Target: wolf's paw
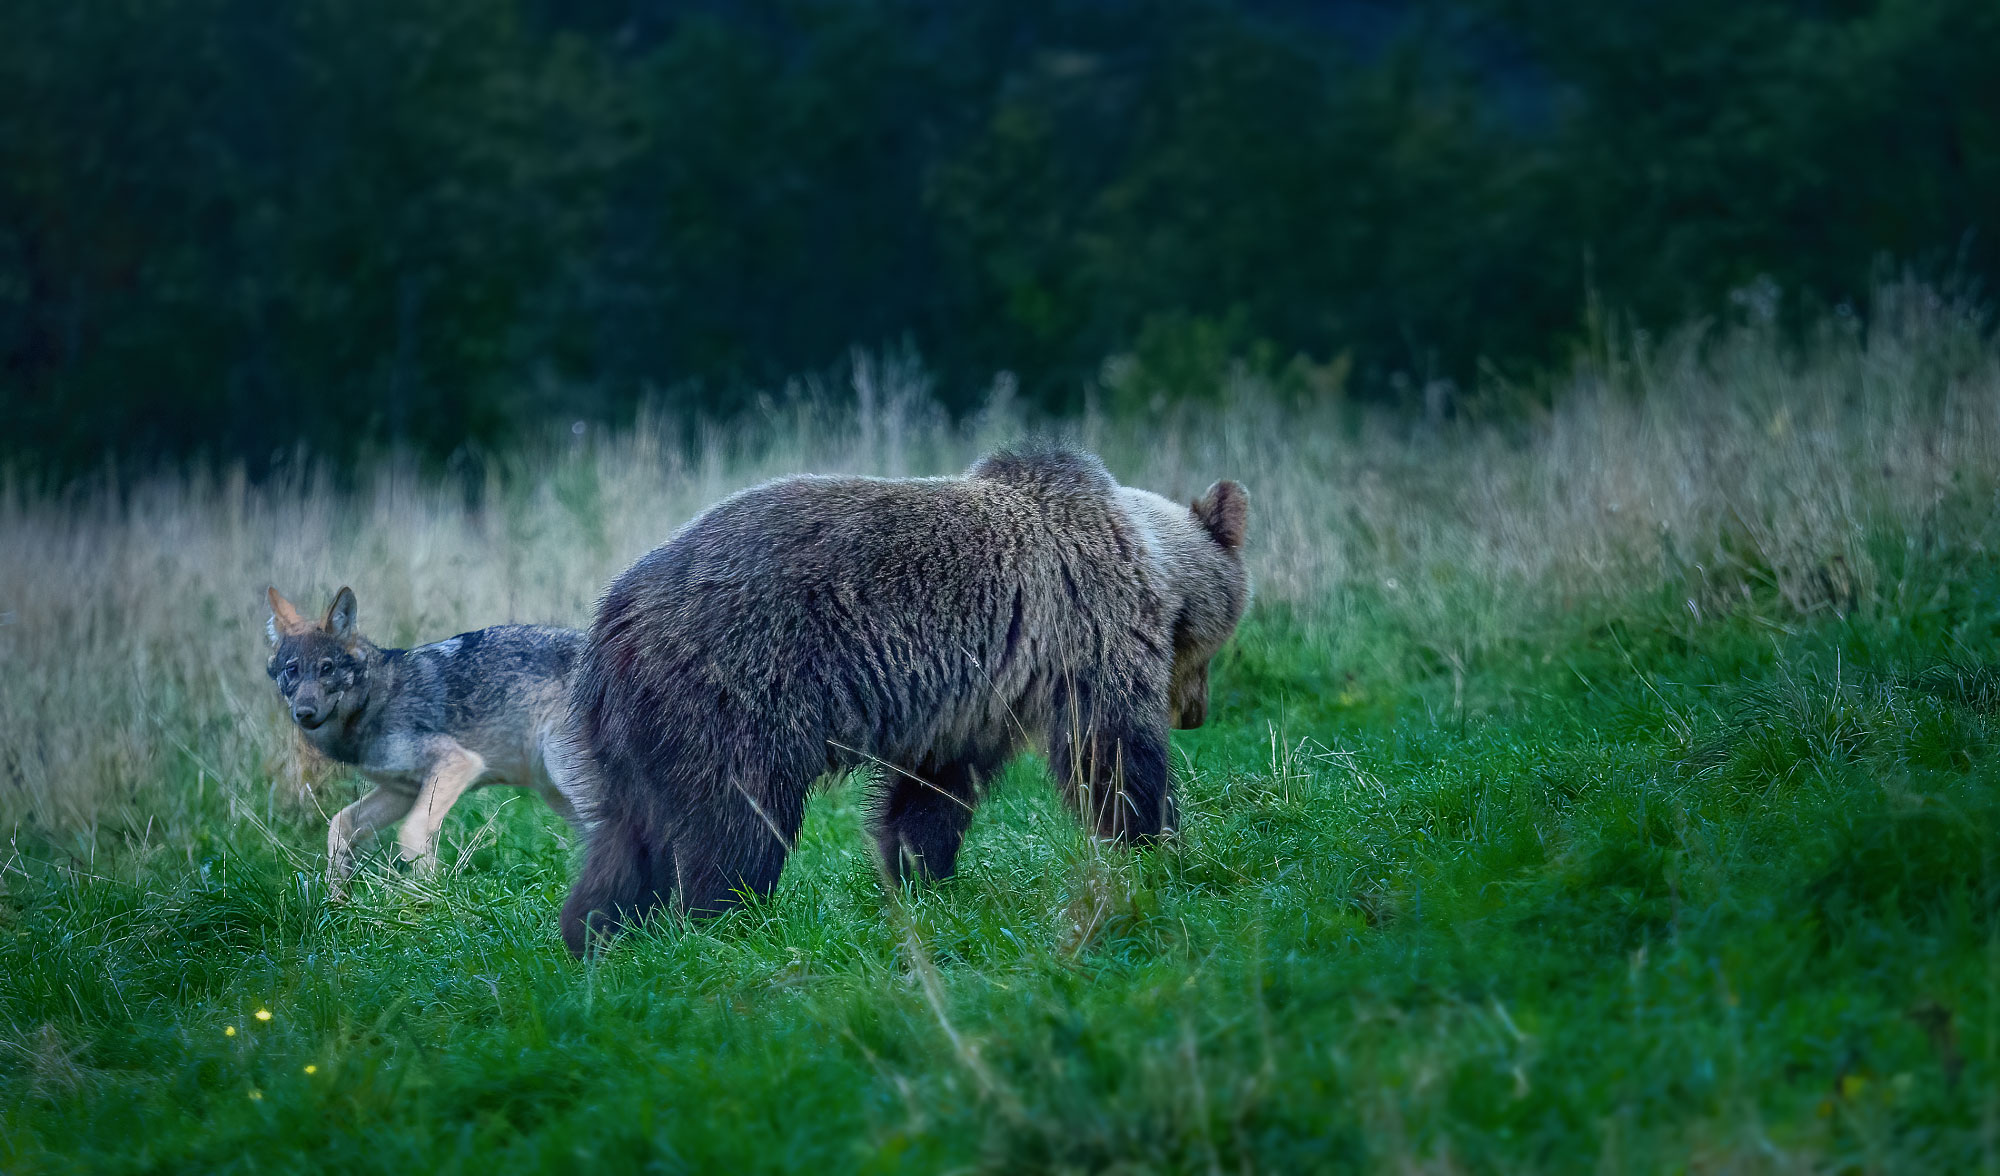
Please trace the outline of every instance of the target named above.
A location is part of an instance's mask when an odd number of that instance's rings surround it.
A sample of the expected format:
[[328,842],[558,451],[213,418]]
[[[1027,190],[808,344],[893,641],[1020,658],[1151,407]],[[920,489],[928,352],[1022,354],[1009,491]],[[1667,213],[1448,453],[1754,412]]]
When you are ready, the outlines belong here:
[[435,876],[439,871],[439,861],[435,854],[412,857],[408,857],[399,853],[392,858],[395,868],[399,871],[417,879],[428,879]]

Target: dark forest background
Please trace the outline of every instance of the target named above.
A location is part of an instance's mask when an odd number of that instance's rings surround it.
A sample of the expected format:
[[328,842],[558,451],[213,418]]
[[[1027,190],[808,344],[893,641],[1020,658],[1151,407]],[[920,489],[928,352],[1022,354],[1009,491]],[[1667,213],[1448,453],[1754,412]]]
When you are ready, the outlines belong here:
[[394,443],[440,454],[573,417],[615,421],[642,401],[719,416],[794,372],[829,369],[853,347],[914,347],[955,409],[975,403],[1002,369],[1042,408],[1075,408],[1110,354],[1135,351],[1165,377],[1220,355],[1298,373],[1300,394],[1410,400],[1412,388],[1454,388],[1460,403],[1562,355],[1594,304],[1658,325],[1728,308],[1731,291],[1758,290],[1801,318],[1864,299],[1888,263],[1990,287],[2000,262],[2000,7],[1989,0],[1473,0],[1417,4],[1070,0],[863,0],[727,4],[641,0],[0,0],[0,453],[49,471],[82,469],[111,452],[146,460],[196,455],[261,462],[300,441],[333,455]]

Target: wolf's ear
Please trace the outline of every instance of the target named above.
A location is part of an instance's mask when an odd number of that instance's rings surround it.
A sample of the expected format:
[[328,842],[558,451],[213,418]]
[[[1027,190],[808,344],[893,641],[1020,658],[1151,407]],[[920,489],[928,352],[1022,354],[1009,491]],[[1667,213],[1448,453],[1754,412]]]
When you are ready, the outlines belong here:
[[311,628],[310,623],[301,616],[291,602],[278,593],[275,587],[267,587],[267,598],[272,614],[267,622],[266,633],[274,647],[284,635],[295,634]]
[[348,587],[342,587],[337,594],[329,610],[322,627],[327,634],[344,641],[350,641],[354,638],[357,604],[353,591]]
[[1249,496],[1242,486],[1234,481],[1222,480],[1212,485],[1204,496],[1191,504],[1192,513],[1213,538],[1226,550],[1235,551],[1241,548],[1247,528]]

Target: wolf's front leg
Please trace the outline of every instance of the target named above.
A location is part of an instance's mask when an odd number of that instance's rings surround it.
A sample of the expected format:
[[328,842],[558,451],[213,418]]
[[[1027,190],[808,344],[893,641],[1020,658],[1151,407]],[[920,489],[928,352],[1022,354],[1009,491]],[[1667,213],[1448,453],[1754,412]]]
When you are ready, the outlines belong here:
[[330,890],[336,897],[344,896],[345,882],[353,871],[353,847],[356,842],[404,816],[412,806],[412,796],[380,786],[335,814],[329,825],[327,878]]
[[399,855],[402,861],[412,864],[418,873],[427,874],[435,870],[437,863],[436,848],[443,821],[460,797],[484,771],[486,766],[482,757],[454,742],[441,752],[433,762],[413,805],[399,832]]

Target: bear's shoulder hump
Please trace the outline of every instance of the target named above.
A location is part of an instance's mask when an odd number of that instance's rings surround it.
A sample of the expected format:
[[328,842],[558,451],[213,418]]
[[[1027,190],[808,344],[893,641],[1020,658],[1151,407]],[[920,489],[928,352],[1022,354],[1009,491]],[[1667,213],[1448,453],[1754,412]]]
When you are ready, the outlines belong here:
[[1043,448],[997,450],[979,458],[967,472],[967,478],[1067,492],[1110,495],[1117,486],[1100,459],[1088,452],[1052,446]]

